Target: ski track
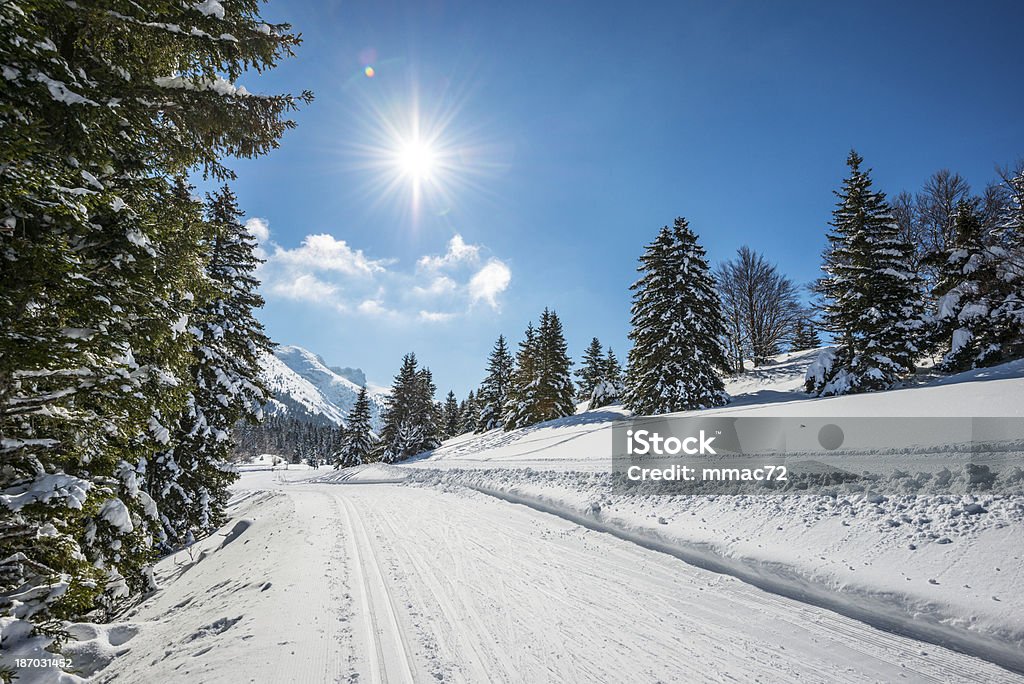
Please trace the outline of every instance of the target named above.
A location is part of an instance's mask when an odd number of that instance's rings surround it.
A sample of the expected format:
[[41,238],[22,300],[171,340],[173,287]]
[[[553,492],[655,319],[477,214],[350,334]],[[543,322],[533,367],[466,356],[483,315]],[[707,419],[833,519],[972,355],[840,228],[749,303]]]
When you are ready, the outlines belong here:
[[370,659],[370,681],[395,683],[416,681],[412,668],[413,656],[404,635],[405,627],[399,623],[398,611],[389,583],[385,578],[362,520],[347,497],[339,497],[351,539],[349,563],[354,573],[355,584],[362,610],[360,617],[365,623],[365,652],[374,654]]
[[[309,610],[322,625],[332,610],[318,581],[347,585],[352,595],[352,656],[347,679],[373,682],[478,681],[620,681],[627,672],[633,681],[835,681],[995,682],[1024,680],[986,661],[883,631],[849,618],[757,589],[731,577],[700,569],[669,556],[536,510],[474,492],[381,484],[281,484],[279,488],[294,500],[299,522],[309,524],[315,542],[341,556],[321,581],[309,572],[309,590],[296,600],[294,610]],[[277,681],[332,681],[345,676],[340,659],[320,652],[299,660],[306,666]]]

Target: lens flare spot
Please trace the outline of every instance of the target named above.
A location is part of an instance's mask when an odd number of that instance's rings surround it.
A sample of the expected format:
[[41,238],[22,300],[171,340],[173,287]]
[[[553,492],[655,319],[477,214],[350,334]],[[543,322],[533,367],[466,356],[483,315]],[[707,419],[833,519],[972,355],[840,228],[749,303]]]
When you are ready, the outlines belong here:
[[375,75],[375,69],[371,66],[367,65],[364,69],[364,73],[367,78],[373,78]]

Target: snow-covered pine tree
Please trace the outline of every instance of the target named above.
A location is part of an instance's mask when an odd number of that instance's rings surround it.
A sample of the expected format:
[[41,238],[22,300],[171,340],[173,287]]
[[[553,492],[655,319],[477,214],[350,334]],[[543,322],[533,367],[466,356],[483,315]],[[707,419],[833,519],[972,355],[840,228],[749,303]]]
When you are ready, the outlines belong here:
[[502,415],[506,402],[514,364],[513,359],[508,349],[504,336],[500,335],[495,344],[488,359],[487,375],[480,387],[476,398],[479,405],[479,414],[476,420],[476,431],[483,432],[502,426]]
[[1000,294],[992,315],[997,332],[998,353],[991,356],[992,363],[999,359],[1012,359],[1024,357],[1024,170],[1007,180],[1009,191],[1009,202],[994,232],[996,243],[990,249],[999,266],[997,270]]
[[574,389],[570,370],[572,365],[561,321],[556,312],[545,309],[541,316],[538,332],[538,345],[540,353],[540,365],[538,377],[538,396],[540,403],[537,410],[540,420],[545,421],[575,414]]
[[623,369],[612,348],[608,346],[604,364],[604,379],[616,382],[623,382]]
[[532,321],[528,326],[523,340],[520,344],[506,402],[504,418],[506,431],[512,429],[573,414],[575,410],[573,385],[570,373],[572,363],[568,356],[567,347],[561,322],[555,312],[545,309],[541,316],[539,328],[533,329]]
[[823,258],[824,277],[814,286],[824,300],[822,319],[825,328],[834,334],[838,347],[824,350],[808,370],[806,388],[810,394],[833,395],[887,389],[914,370],[915,362],[921,354],[925,332],[921,284],[912,267],[913,249],[901,236],[884,194],[873,189],[869,172],[861,169],[862,158],[852,150],[847,161],[851,173],[836,194],[839,199],[831,224],[834,230],[827,235],[829,243]]
[[515,366],[511,375],[502,420],[504,429],[508,431],[540,421],[536,413],[538,380],[540,364],[537,332],[530,321],[525,331],[523,340],[519,344],[515,360]]
[[447,439],[461,434],[461,416],[459,403],[453,391],[450,390],[446,397],[441,409],[441,439]]
[[218,178],[231,175],[219,160],[226,154],[253,158],[273,148],[282,132],[293,125],[284,116],[307,96],[251,96],[234,83],[247,68],[270,69],[299,42],[286,25],[266,25],[255,2],[226,3],[223,13],[180,2],[125,3],[101,0],[85,3],[0,2],[0,61],[4,74],[4,104],[0,109],[0,254],[0,431],[4,436],[0,490],[6,503],[0,546],[0,612],[11,608],[10,592],[19,590],[19,615],[41,622],[49,617],[79,617],[98,605],[102,593],[114,600],[148,584],[144,567],[151,556],[157,510],[139,482],[152,455],[164,449],[182,402],[181,378],[187,377],[189,333],[181,331],[191,305],[182,295],[192,291],[201,263],[181,226],[169,179],[198,166]]
[[370,462],[372,454],[376,445],[376,437],[372,431],[370,403],[368,398],[366,386],[360,388],[356,402],[346,418],[346,423],[341,447],[334,455],[334,468],[348,467]]
[[654,241],[648,245],[640,260],[638,271],[643,275],[633,284],[632,329],[629,335],[634,344],[629,354],[625,399],[625,405],[637,414],[655,414],[720,406],[728,401],[720,373],[729,367],[722,344],[725,332],[719,299],[704,251],[685,219],[676,218],[672,227],[663,227]]
[[821,346],[821,341],[813,321],[809,316],[802,316],[796,320],[793,327],[792,336],[790,343],[790,351],[801,351],[815,349]]
[[583,354],[581,366],[575,373],[578,388],[577,397],[579,401],[589,400],[592,396],[595,388],[604,378],[606,361],[602,345],[598,338],[594,337]]
[[610,346],[602,362],[602,372],[601,379],[595,386],[591,394],[588,409],[594,409],[609,405],[621,399],[625,392],[625,386],[621,365]]
[[267,390],[259,383],[260,356],[271,352],[272,345],[255,313],[264,304],[254,272],[263,261],[256,256],[257,243],[239,219],[242,215],[233,192],[226,185],[207,199],[206,225],[209,230],[202,243],[209,258],[206,269],[207,284],[196,293],[198,299],[189,330],[194,337],[194,360],[189,371],[191,389],[186,408],[171,436],[173,448],[155,459],[147,474],[151,492],[156,499],[170,544],[188,543],[223,524],[229,485],[238,477],[230,463],[232,430],[240,422],[256,422],[262,418],[262,407],[268,400]]
[[423,367],[418,374],[415,399],[416,403],[416,419],[421,429],[422,440],[410,455],[437,448],[441,442],[442,405],[434,400],[437,391],[430,368]]
[[[181,408],[183,398],[175,376],[187,366],[188,342],[180,327],[192,305],[181,297],[198,276],[196,247],[186,241],[173,251],[166,249],[181,217],[173,200],[157,206],[153,199],[171,200],[167,184],[121,179],[118,185],[86,184],[80,172],[59,182],[90,186],[78,201],[49,185],[54,175],[18,198],[20,178],[0,185],[14,193],[0,199],[10,232],[0,231],[5,262],[0,275],[0,428],[3,437],[0,488],[4,500],[0,539],[0,612],[6,612],[8,592],[18,590],[23,617],[75,617],[97,606],[109,608],[112,602],[149,585],[145,568],[153,556],[150,539],[158,530],[155,504],[140,485],[147,460],[167,439],[166,424]],[[1,171],[5,175],[20,162],[15,160]],[[44,159],[42,173],[53,172]]]
[[387,397],[384,411],[380,445],[382,461],[389,463],[402,460],[409,455],[410,445],[406,442],[410,431],[409,427],[413,420],[414,407],[418,370],[415,354],[409,353],[403,357],[402,364],[393,382],[391,391]]
[[413,455],[435,448],[439,445],[439,410],[433,398],[436,391],[431,372],[426,368],[420,369],[414,353],[409,353],[404,358],[387,399],[380,444],[381,460],[390,463],[404,460]]
[[460,433],[463,434],[477,431],[479,423],[479,417],[480,413],[478,403],[475,392],[471,390],[468,394],[466,399],[460,404],[460,414],[461,418]]
[[991,236],[986,236],[977,199],[959,201],[953,211],[953,229],[946,249],[937,260],[937,281],[933,289],[933,295],[938,298],[937,310],[932,320],[933,335],[938,348],[944,355],[939,367],[950,373],[990,364],[1001,359],[999,320],[991,314],[998,304],[1001,284],[998,278],[998,266],[990,240]]

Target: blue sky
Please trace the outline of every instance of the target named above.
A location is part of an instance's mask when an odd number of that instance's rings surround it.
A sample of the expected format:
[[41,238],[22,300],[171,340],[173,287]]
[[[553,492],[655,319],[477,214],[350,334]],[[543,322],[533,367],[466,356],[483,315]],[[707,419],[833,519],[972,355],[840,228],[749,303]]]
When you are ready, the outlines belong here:
[[[271,0],[263,12],[268,20],[291,22],[306,39],[296,57],[270,73],[240,80],[256,92],[314,90],[317,100],[295,116],[299,125],[269,157],[232,164],[240,176],[233,185],[270,261],[263,270],[266,326],[275,341],[308,347],[333,364],[360,366],[374,382],[388,385],[403,353],[413,350],[433,369],[441,395],[452,387],[460,396],[480,382],[486,355],[499,332],[517,342],[525,325],[547,305],[563,316],[572,355],[577,356],[594,335],[626,357],[630,292],[638,254],[662,225],[687,216],[714,261],[730,257],[743,243],[763,252],[799,284],[816,278],[826,225],[849,148],[858,148],[884,191],[916,190],[934,170],[951,167],[980,189],[1004,166],[1024,156],[1024,90],[1019,84],[1021,3],[737,2],[602,3],[598,2],[358,2]],[[415,120],[431,143],[434,167],[414,206],[413,179],[394,158],[411,137]]]

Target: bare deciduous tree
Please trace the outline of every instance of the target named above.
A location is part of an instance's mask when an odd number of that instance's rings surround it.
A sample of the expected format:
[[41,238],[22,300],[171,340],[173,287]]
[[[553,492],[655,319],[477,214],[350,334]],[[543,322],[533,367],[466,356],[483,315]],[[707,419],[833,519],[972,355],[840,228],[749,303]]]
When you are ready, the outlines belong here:
[[933,286],[939,270],[938,257],[945,253],[953,238],[953,218],[957,203],[968,198],[971,193],[970,186],[962,176],[947,169],[942,169],[930,175],[921,191],[913,195],[905,191],[895,196],[892,202],[892,215],[900,231],[900,237],[916,247],[910,266],[914,273],[920,276],[929,291]]
[[789,337],[796,322],[803,314],[797,296],[797,289],[791,280],[780,273],[776,266],[748,247],[743,245],[738,251],[735,259],[720,264],[716,272],[724,316],[727,324],[727,344],[736,372],[742,371],[744,358],[752,359],[755,366],[765,363],[780,350],[780,345]]
[[941,169],[928,178],[921,193],[918,194],[917,199],[922,241],[929,254],[944,253],[954,240],[954,219],[958,202],[969,199],[971,193],[970,185],[962,176],[947,169]]

